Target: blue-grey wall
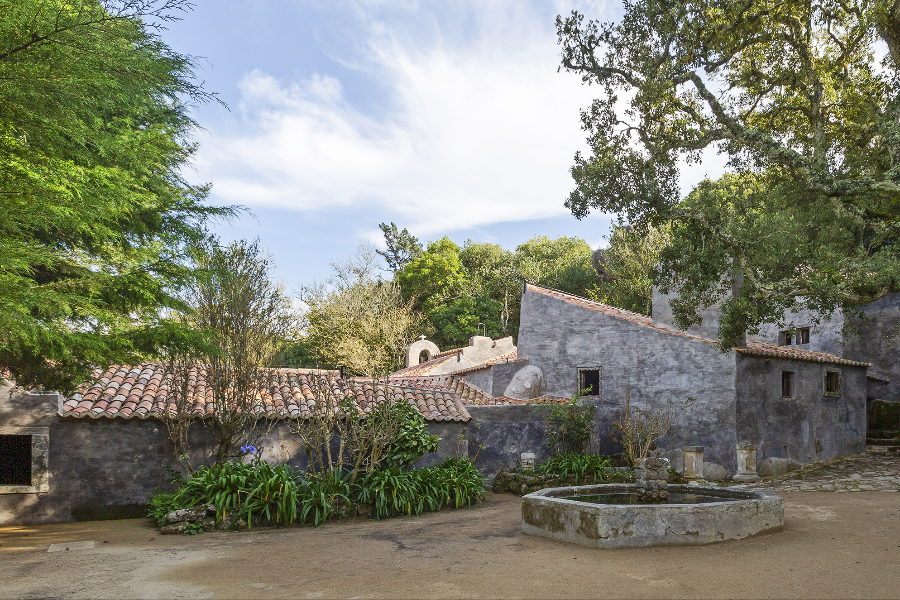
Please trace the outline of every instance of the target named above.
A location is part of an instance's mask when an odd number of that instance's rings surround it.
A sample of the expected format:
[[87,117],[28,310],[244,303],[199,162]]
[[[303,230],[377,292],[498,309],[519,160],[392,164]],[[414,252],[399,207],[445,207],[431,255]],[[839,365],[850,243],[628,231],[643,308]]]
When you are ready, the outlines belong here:
[[736,469],[735,376],[734,352],[721,353],[716,345],[704,340],[668,332],[572,304],[526,288],[522,300],[518,355],[542,370],[549,394],[567,396],[576,392],[578,367],[601,367],[601,400],[598,417],[602,428],[617,417],[629,387],[632,405],[639,408],[653,408],[670,398],[684,400],[692,396],[696,401],[676,422],[659,446],[674,449],[686,444],[705,446],[705,459],[723,464],[731,473]]
[[[757,444],[757,460],[772,457],[784,457],[794,459],[802,464],[865,451],[866,411],[866,381],[865,368],[801,361],[773,359],[739,354],[737,361],[737,409],[738,441]],[[824,391],[825,369],[840,371],[842,392],[839,397],[825,396]],[[794,372],[794,397],[782,398],[782,371]]]
[[883,381],[877,388],[872,390],[870,397],[900,402],[900,293],[893,293],[863,307],[864,318],[851,321],[847,334],[845,356],[853,360],[872,363],[869,374]]

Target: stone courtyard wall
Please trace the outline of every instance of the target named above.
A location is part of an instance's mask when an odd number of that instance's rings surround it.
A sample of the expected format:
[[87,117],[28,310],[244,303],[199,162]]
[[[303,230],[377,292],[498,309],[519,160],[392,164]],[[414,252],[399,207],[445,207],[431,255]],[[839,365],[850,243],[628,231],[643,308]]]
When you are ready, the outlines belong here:
[[[58,413],[61,397],[57,394],[9,394],[8,389],[0,391],[0,427],[43,427],[49,429],[49,491],[38,493],[0,493],[0,525],[63,522],[107,515],[140,516],[146,513],[145,506],[154,492],[170,490],[168,467],[176,467],[175,454],[164,424],[157,419],[87,418],[60,417]],[[476,465],[491,480],[501,468],[515,464],[521,452],[532,451],[540,457],[546,456],[541,408],[534,410],[529,406],[469,406],[468,410],[473,418],[470,422],[432,421],[427,423],[428,432],[441,437],[438,451],[420,458],[415,467],[434,465],[447,457],[472,457]],[[291,464],[301,469],[307,466],[307,454],[284,422],[266,422],[260,426],[262,458],[268,462]],[[216,445],[208,430],[201,426],[192,428],[192,461],[195,467],[212,462]]]

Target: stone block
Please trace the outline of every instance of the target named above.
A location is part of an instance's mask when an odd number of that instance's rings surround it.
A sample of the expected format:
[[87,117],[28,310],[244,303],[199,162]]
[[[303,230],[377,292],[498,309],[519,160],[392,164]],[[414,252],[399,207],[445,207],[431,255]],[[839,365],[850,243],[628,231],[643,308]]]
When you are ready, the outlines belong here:
[[798,469],[801,465],[797,462],[791,459],[776,457],[769,457],[760,462],[757,468],[757,473],[764,477],[782,475],[788,472]]
[[709,481],[723,481],[727,476],[727,471],[723,465],[713,462],[704,462],[703,469],[703,478]]

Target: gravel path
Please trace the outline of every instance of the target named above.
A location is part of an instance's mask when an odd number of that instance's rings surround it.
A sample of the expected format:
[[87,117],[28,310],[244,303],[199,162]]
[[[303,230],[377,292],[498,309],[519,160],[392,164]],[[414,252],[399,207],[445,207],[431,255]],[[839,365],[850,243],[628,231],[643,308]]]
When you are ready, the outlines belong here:
[[845,492],[870,492],[874,491],[895,492],[900,491],[900,455],[868,454],[852,455],[806,465],[798,470],[779,476],[767,478],[752,487],[762,488],[776,493],[798,491]]

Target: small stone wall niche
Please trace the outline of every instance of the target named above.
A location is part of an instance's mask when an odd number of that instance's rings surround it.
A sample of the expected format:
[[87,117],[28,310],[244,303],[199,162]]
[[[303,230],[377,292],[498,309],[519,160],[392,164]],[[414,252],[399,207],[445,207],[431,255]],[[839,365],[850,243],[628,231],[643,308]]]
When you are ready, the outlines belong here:
[[668,471],[669,463],[668,459],[657,457],[650,457],[640,460],[635,470],[635,486],[642,501],[659,502],[668,500]]

